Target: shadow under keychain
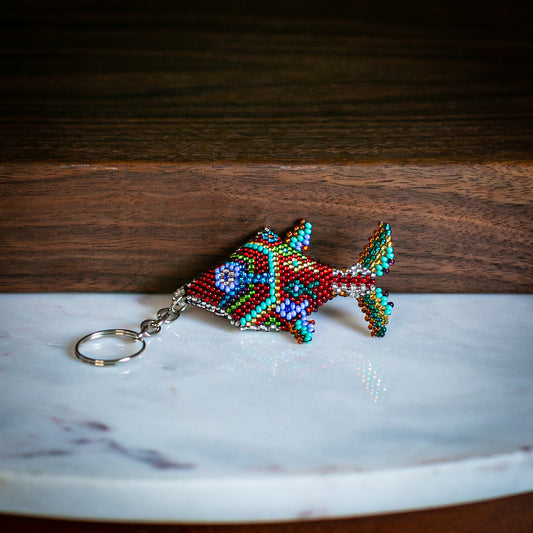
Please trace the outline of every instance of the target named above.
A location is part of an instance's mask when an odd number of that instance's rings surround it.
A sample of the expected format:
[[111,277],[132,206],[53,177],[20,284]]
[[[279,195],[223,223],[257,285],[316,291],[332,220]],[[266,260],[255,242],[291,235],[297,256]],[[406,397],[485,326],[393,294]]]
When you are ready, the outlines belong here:
[[[376,277],[388,272],[394,261],[394,255],[390,225],[381,221],[361,253],[357,264],[347,268],[337,269],[314,260],[305,254],[309,246],[312,226],[309,222],[302,220],[282,239],[267,227],[232,254],[226,262],[203,274],[174,292],[170,305],[159,310],[155,319],[144,320],[140,325],[140,332],[124,329],[111,329],[96,331],[80,339],[75,346],[75,356],[82,361],[97,366],[109,366],[128,361],[142,352],[146,346],[145,339],[159,333],[163,324],[176,320],[188,305],[194,305],[223,317],[242,330],[289,331],[299,344],[311,342],[315,328],[315,321],[309,318],[321,305],[337,296],[355,298],[363,312],[372,336],[383,337],[394,304],[388,301],[388,292],[376,287]],[[105,337],[120,341],[137,343],[139,347],[135,353],[110,359],[91,358],[81,350],[89,344]]]

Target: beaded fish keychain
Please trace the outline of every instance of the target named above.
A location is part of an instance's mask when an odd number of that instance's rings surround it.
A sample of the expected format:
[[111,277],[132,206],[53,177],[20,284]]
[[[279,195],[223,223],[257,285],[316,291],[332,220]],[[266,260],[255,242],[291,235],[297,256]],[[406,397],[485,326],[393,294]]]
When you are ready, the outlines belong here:
[[[75,348],[75,356],[82,361],[97,366],[108,366],[127,361],[141,353],[146,346],[145,339],[160,332],[163,324],[174,321],[188,305],[194,305],[223,317],[242,330],[289,331],[299,344],[312,341],[316,323],[310,317],[321,305],[337,296],[355,298],[363,312],[372,336],[383,337],[394,304],[388,300],[388,293],[376,286],[376,278],[388,272],[394,261],[394,255],[390,225],[382,222],[360,254],[358,263],[347,268],[337,269],[314,260],[305,254],[310,244],[312,224],[302,219],[283,239],[267,227],[233,253],[226,262],[206,272],[174,292],[170,306],[159,310],[155,319],[142,321],[139,332],[123,329],[99,330],[80,339]],[[112,359],[97,359],[82,353],[85,344],[107,337],[138,343],[139,349],[133,354]]]

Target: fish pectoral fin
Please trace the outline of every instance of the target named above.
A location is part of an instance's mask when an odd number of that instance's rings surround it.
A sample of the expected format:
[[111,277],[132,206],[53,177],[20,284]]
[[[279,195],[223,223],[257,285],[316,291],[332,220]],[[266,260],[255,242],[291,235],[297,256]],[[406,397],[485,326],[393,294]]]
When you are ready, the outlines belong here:
[[305,252],[308,248],[310,243],[310,239],[312,230],[312,225],[304,219],[302,219],[295,226],[292,230],[288,231],[284,242],[294,249],[300,252]]
[[299,344],[308,343],[312,340],[315,329],[315,321],[299,318],[292,321],[289,325],[289,330]]

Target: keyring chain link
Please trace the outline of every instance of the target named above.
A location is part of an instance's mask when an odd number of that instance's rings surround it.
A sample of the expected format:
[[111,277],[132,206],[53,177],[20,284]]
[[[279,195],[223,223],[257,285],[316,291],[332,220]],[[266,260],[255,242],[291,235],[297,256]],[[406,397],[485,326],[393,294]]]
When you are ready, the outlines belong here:
[[171,323],[179,317],[181,313],[188,305],[185,296],[185,291],[182,286],[173,293],[170,306],[159,309],[155,319],[148,319],[141,322],[139,336],[142,337],[146,336],[147,337],[157,335],[161,330],[162,325],[165,323]]
[[[182,286],[173,293],[171,302],[169,306],[161,309],[157,312],[155,319],[144,320],[140,325],[140,331],[136,332],[131,330],[121,329],[100,330],[87,335],[79,340],[75,347],[75,356],[83,362],[96,366],[111,366],[128,361],[142,353],[146,346],[145,338],[158,334],[161,330],[162,325],[176,320],[188,305],[185,289]],[[105,338],[112,338],[130,341],[141,345],[134,353],[109,359],[101,358],[96,358],[83,353],[83,347],[87,344]]]

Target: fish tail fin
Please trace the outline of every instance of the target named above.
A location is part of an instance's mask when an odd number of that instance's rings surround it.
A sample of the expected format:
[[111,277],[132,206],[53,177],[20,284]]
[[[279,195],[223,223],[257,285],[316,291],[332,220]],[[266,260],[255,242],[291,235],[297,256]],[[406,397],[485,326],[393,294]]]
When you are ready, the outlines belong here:
[[392,312],[393,302],[388,302],[388,291],[383,292],[378,288],[375,290],[360,296],[357,300],[360,307],[365,315],[365,320],[369,323],[368,328],[370,331],[372,336],[383,337],[387,330],[386,325],[388,324],[389,316]]
[[390,225],[380,221],[378,228],[370,238],[368,243],[360,254],[359,261],[362,266],[367,268],[378,276],[381,276],[389,271],[390,266],[394,263],[394,254],[391,236],[391,230]]
[[[388,272],[390,268],[394,263],[394,255],[390,225],[380,221],[378,228],[370,238],[368,243],[360,255],[360,264],[373,273],[373,277],[379,277]],[[388,300],[389,291],[384,291],[377,286],[375,289],[360,295],[357,300],[360,307],[365,314],[365,320],[369,323],[368,327],[372,336],[383,337],[386,331],[386,326],[394,304]]]

